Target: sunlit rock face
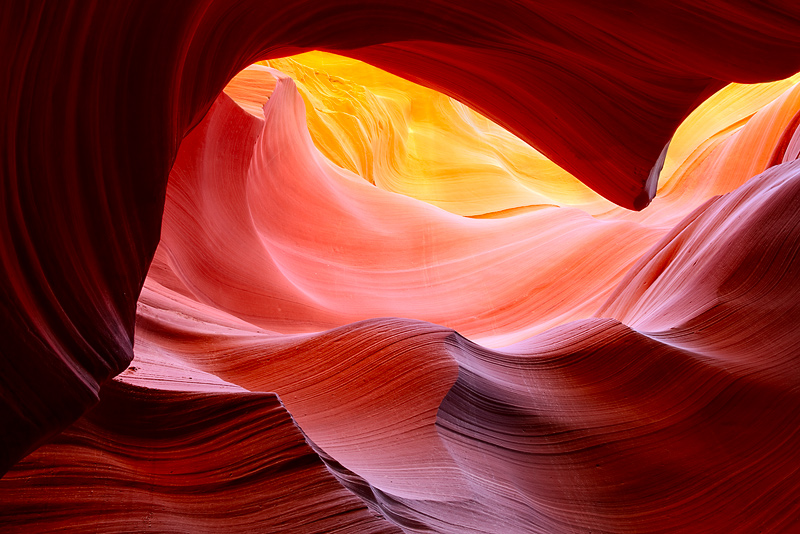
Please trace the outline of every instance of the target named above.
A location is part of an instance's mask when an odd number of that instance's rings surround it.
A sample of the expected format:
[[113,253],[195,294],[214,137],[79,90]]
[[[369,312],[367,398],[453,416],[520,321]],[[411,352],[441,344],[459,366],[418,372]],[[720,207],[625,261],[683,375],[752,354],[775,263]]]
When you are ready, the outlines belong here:
[[[765,532],[793,532],[800,521],[798,263],[800,236],[800,90],[791,74],[800,68],[797,7],[661,5],[497,4],[465,8],[444,3],[374,2],[358,9],[329,2],[285,4],[124,2],[77,8],[65,3],[10,5],[0,20],[5,65],[4,194],[2,325],[0,530],[12,532]],[[314,47],[341,52],[394,72],[323,52],[276,59]]]

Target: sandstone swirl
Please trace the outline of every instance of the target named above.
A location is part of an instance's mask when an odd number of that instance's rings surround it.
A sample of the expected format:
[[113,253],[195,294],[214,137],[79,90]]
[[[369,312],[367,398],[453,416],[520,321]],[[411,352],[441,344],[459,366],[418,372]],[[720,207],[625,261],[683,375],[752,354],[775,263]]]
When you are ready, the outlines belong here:
[[[796,77],[759,86],[726,85],[782,79],[800,70],[800,24],[798,8],[722,2],[700,8],[690,2],[492,2],[322,2],[134,1],[80,4],[65,2],[16,2],[0,7],[2,188],[0,296],[0,530],[12,532],[626,532],[793,532],[800,523],[800,420],[800,259],[800,92]],[[380,72],[369,82],[354,79],[368,67],[323,55],[274,59],[313,49],[344,53],[431,88],[418,88]],[[235,73],[261,59],[293,76],[263,65],[250,67],[222,92]]]

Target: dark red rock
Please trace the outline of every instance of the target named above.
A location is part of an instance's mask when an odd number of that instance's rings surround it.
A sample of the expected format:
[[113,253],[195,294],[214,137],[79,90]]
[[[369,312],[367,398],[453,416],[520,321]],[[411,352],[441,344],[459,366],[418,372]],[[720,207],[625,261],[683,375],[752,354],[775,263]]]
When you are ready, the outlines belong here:
[[[353,5],[336,1],[275,3],[198,0],[178,3],[155,0],[80,3],[65,1],[6,2],[0,9],[0,99],[4,104],[0,128],[2,200],[0,291],[0,473],[80,417],[97,399],[102,384],[128,366],[133,355],[136,303],[159,239],[167,178],[183,138],[198,125],[227,81],[250,62],[316,48],[349,54],[449,93],[502,123],[606,197],[627,208],[642,209],[653,195],[647,180],[677,125],[703,98],[730,81],[751,82],[781,78],[800,69],[800,24],[796,2],[765,5],[735,1],[698,5],[693,2],[510,2],[479,3],[384,1]],[[595,487],[614,489],[597,498],[600,508],[589,510],[594,489],[579,497],[575,516],[551,508],[595,478],[572,475],[571,462],[559,463],[545,514],[528,501],[519,528],[583,528],[593,522],[614,527],[612,496],[640,496],[623,515],[631,526],[655,529],[655,513],[670,514],[688,502],[685,513],[661,525],[690,529],[690,522],[727,530],[756,528],[762,523],[774,530],[788,530],[797,521],[794,450],[796,425],[795,250],[797,204],[792,163],[783,163],[742,192],[708,204],[630,274],[631,284],[645,278],[652,292],[624,286],[602,311],[630,323],[637,344],[656,338],[658,358],[678,358],[678,364],[729,385],[674,425],[651,434],[670,444],[670,455],[655,449],[631,456],[633,466],[666,460],[665,486],[649,486],[643,471],[614,471]],[[667,416],[639,408],[649,402],[647,380],[659,380],[669,365],[645,366],[629,396],[617,400],[624,421]],[[609,335],[596,351],[605,361],[620,357],[619,337]],[[683,246],[681,235],[688,235],[713,251],[699,258]],[[506,470],[497,475],[527,496],[534,492]],[[773,162],[786,161],[796,148],[793,133]],[[389,509],[413,497],[384,494]],[[711,485],[695,484],[704,460]],[[463,528],[443,517],[435,529]],[[613,436],[604,435],[603,452],[615,449]],[[669,266],[665,255],[674,252],[679,261]],[[537,406],[520,406],[526,418]],[[626,467],[618,454],[614,470]],[[695,508],[705,503],[716,515]]]

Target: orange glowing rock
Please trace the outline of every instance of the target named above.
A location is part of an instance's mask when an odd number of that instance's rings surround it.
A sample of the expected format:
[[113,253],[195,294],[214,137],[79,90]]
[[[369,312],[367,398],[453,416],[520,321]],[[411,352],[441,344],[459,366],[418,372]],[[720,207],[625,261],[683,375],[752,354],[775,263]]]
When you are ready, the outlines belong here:
[[793,3],[597,2],[314,1],[98,2],[61,1],[11,3],[0,8],[0,72],[3,224],[0,229],[0,527],[3,531],[324,532],[792,532],[799,520],[800,284],[800,90],[796,85],[800,68],[800,13]]

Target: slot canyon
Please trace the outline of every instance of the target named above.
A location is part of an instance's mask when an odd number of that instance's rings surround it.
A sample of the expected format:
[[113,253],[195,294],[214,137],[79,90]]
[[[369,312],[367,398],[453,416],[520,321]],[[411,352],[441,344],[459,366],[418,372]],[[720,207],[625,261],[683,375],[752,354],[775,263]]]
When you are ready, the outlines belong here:
[[800,533],[800,4],[794,1],[580,0],[407,1],[100,0],[13,0],[0,5],[0,135],[4,223],[0,228],[0,533],[64,532],[441,534],[592,533]]

